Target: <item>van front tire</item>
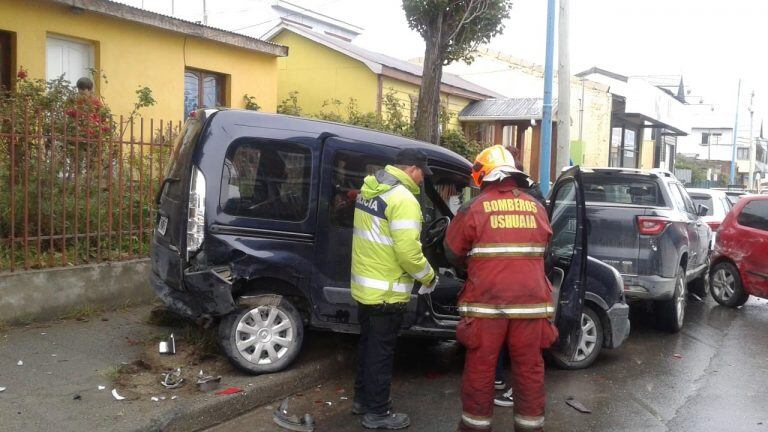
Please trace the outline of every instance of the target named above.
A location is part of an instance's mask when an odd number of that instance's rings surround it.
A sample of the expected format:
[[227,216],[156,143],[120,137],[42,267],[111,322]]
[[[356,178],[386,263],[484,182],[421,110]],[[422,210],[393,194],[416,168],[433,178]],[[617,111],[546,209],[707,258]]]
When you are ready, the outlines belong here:
[[222,319],[218,328],[219,343],[232,364],[240,370],[253,374],[260,374],[278,372],[289,366],[297,356],[302,346],[304,329],[301,315],[291,302],[283,296],[270,294],[251,297],[242,299],[248,306],[242,306]]

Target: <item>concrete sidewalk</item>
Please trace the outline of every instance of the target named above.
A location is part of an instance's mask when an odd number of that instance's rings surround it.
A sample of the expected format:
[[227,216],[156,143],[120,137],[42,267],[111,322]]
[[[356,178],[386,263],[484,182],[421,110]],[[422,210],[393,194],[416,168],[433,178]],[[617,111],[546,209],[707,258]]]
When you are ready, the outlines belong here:
[[[0,430],[33,432],[54,430],[61,431],[195,431],[220,423],[255,407],[318,384],[350,364],[354,339],[340,335],[306,332],[303,352],[288,371],[271,375],[251,376],[234,371],[221,356],[206,354],[199,356],[187,355],[168,356],[158,359],[157,340],[173,331],[179,332],[191,340],[197,333],[196,328],[180,327],[173,328],[148,324],[151,307],[145,306],[122,311],[91,314],[78,320],[72,319],[0,329],[0,387],[7,388],[0,393]],[[191,381],[201,367],[207,372],[222,376],[221,389],[236,387],[244,390],[238,394],[223,396],[199,392]],[[182,389],[168,390],[159,384],[161,368],[170,365],[181,367],[188,382]],[[110,394],[115,387],[119,394],[136,399],[119,401]],[[182,352],[186,343],[183,335],[178,341]],[[152,401],[153,396],[164,400]]]

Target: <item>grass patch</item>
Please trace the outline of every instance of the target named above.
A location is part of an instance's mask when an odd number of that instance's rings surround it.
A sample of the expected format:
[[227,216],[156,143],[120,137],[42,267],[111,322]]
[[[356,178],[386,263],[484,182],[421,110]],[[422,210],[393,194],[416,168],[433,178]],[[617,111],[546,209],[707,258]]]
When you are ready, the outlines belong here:
[[86,319],[92,317],[97,314],[103,312],[103,309],[98,308],[93,305],[89,303],[84,304],[80,305],[74,307],[67,313],[60,318],[63,319],[70,319],[81,320]]
[[195,325],[188,325],[181,329],[177,335],[182,341],[190,346],[194,355],[199,358],[202,358],[221,355],[218,343],[218,338],[215,327],[206,329]]

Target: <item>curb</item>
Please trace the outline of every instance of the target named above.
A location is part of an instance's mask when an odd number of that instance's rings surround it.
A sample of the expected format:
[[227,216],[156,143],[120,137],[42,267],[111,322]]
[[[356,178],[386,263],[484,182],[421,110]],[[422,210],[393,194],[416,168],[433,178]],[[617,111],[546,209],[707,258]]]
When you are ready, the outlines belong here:
[[289,370],[283,372],[261,376],[262,380],[252,386],[247,387],[242,393],[211,400],[206,400],[186,406],[177,408],[151,421],[149,425],[135,430],[135,432],[195,432],[207,429],[234,418],[257,407],[283,398],[321,383],[338,375],[352,364],[352,356],[340,351],[333,354],[301,362]]

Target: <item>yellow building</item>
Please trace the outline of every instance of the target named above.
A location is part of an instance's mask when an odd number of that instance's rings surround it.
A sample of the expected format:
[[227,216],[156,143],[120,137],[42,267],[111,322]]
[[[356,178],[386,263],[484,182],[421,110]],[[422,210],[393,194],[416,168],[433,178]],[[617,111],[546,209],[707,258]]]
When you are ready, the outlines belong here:
[[[264,111],[275,111],[277,102],[277,74],[278,58],[286,56],[289,51],[284,46],[170,17],[106,0],[3,0],[0,4],[0,87],[13,88],[18,68],[26,68],[30,78],[56,78],[62,75],[73,84],[81,77],[95,75],[95,91],[104,97],[115,115],[128,114],[137,100],[135,92],[139,87],[150,87],[157,104],[141,111],[143,117],[179,121],[192,109],[210,106],[244,107],[244,94],[252,95]],[[102,71],[106,79],[100,74],[92,74],[91,69]]]
[[[328,102],[337,100],[346,105],[351,98],[355,99],[360,111],[382,113],[385,96],[391,94],[401,101],[406,117],[411,118],[417,104],[422,71],[422,66],[363,49],[345,38],[328,32],[323,33],[284,21],[264,36],[265,39],[290,47],[290,56],[278,59],[278,98],[283,101],[292,92],[297,92],[298,104],[307,115],[329,110]],[[441,98],[443,106],[451,115],[449,127],[459,128],[458,113],[471,102],[497,96],[496,93],[451,74],[444,73],[441,88]]]

